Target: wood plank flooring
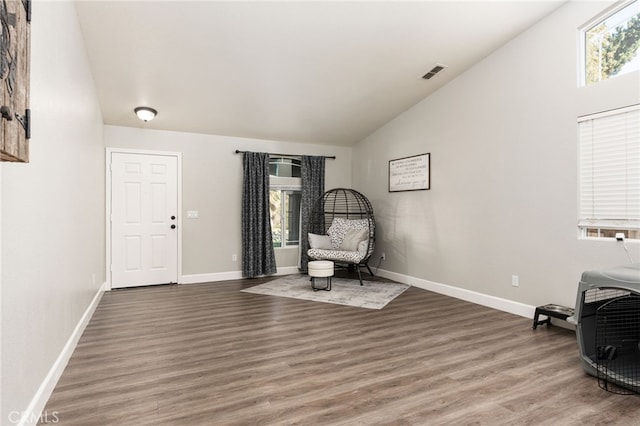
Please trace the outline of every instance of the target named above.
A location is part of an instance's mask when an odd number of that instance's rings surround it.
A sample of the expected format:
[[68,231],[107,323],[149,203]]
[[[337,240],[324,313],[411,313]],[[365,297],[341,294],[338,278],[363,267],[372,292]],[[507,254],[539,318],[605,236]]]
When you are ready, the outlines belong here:
[[640,396],[611,394],[599,388],[596,379],[584,373],[580,364],[575,333],[558,327],[532,329],[530,320],[412,287],[380,311],[239,292],[268,279],[189,285],[160,286],[106,292],[45,409],[49,416],[55,413],[59,425],[103,426],[186,425],[585,425],[605,424],[640,425]]

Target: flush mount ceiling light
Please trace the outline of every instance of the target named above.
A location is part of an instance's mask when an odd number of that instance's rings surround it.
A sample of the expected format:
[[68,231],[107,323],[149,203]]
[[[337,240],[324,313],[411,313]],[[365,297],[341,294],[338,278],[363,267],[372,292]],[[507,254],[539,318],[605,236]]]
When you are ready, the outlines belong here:
[[145,122],[147,122],[151,120],[157,115],[157,111],[155,109],[148,107],[138,107],[133,110],[139,119]]

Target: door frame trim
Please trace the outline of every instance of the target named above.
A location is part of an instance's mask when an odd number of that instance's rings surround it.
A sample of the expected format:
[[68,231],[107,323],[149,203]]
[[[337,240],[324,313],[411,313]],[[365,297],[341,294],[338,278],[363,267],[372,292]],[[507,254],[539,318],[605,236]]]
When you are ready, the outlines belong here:
[[105,182],[106,186],[105,215],[106,244],[105,251],[105,268],[106,286],[105,290],[110,291],[112,288],[111,265],[111,200],[112,196],[111,173],[112,153],[118,153],[148,155],[171,156],[177,158],[177,209],[178,213],[177,258],[177,280],[178,284],[182,284],[183,280],[182,273],[182,177],[182,152],[160,151],[106,147],[105,163]]

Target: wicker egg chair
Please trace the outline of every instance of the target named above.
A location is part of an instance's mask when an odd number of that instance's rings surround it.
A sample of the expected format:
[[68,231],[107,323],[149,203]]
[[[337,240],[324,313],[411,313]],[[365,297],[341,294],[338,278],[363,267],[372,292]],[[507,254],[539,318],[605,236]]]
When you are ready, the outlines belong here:
[[[310,233],[324,235],[328,234],[332,244],[331,249],[325,248],[310,248],[307,253],[310,259],[319,260],[330,260],[339,266],[346,266],[356,269],[362,286],[362,279],[360,268],[365,267],[373,277],[373,273],[368,265],[368,261],[373,253],[375,246],[375,220],[371,204],[365,196],[356,190],[343,188],[335,188],[327,191],[317,200],[311,210],[308,229]],[[364,234],[364,240],[360,240],[355,251],[344,250],[341,246],[344,236],[352,230],[360,231],[360,235]],[[361,232],[363,228],[367,232]]]

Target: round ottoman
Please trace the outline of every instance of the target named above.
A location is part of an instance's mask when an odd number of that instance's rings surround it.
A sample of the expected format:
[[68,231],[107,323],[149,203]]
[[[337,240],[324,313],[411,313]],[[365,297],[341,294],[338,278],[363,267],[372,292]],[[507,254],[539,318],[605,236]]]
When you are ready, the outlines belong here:
[[[331,291],[331,278],[334,274],[334,263],[331,261],[309,261],[308,264],[308,274],[311,278],[311,286],[314,291],[321,290]],[[327,278],[325,287],[317,287],[315,284],[315,278]]]

